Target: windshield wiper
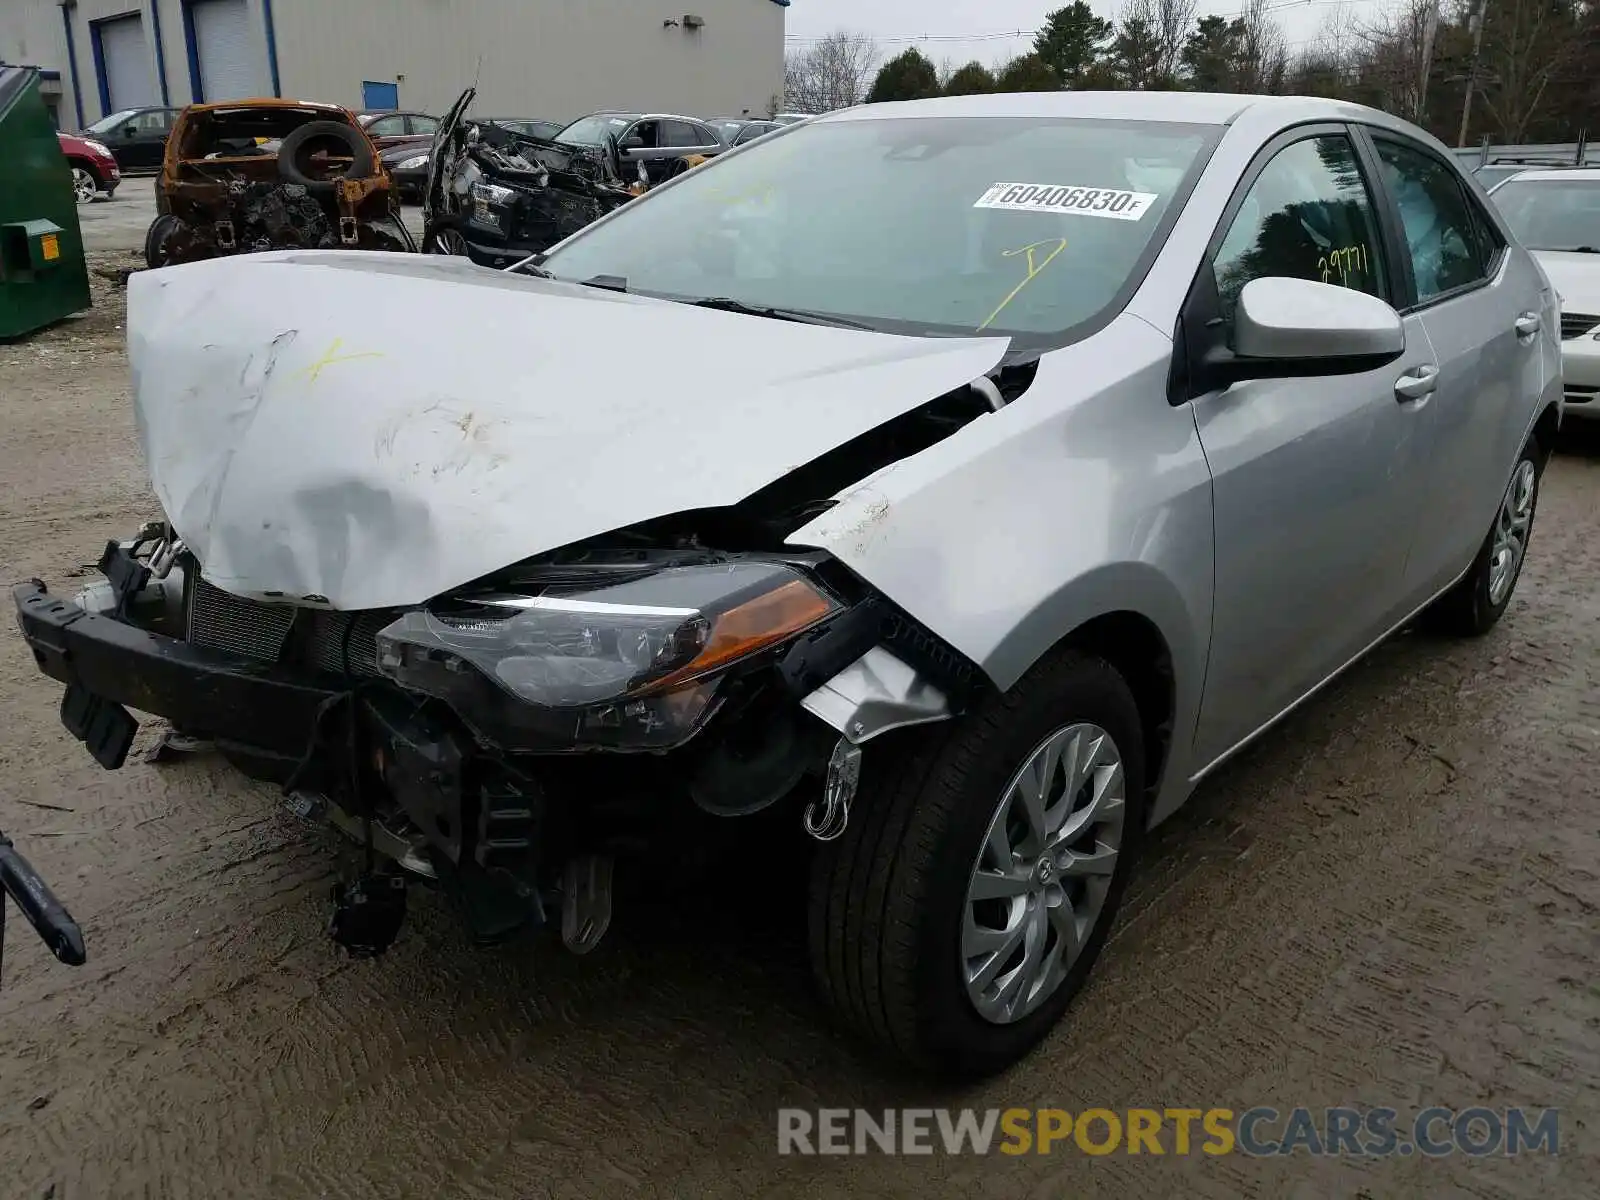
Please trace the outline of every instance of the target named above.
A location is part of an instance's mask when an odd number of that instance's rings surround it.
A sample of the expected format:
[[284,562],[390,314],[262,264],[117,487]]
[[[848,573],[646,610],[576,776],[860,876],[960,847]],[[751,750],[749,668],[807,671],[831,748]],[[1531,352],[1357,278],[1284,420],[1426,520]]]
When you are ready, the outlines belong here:
[[1569,252],[1573,252],[1591,254],[1600,254],[1600,247],[1588,245],[1583,245],[1570,248]]
[[728,297],[710,297],[697,300],[684,302],[692,306],[778,320],[876,332],[875,326],[864,323],[806,310],[753,305]]

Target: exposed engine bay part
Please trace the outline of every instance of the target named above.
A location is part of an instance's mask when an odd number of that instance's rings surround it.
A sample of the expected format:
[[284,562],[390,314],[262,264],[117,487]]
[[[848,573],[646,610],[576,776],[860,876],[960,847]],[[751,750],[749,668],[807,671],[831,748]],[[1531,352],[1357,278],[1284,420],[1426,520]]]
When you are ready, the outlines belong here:
[[151,268],[232,254],[279,249],[336,249],[414,251],[416,247],[401,218],[398,197],[377,160],[373,146],[349,112],[336,106],[282,101],[256,100],[189,106],[179,116],[170,135],[157,188],[158,215],[146,235],[145,258]]
[[859,746],[890,730],[947,720],[952,714],[946,695],[922,675],[886,649],[877,647],[806,697],[802,703],[805,709],[839,732],[850,744]]
[[331,894],[333,908],[328,927],[329,938],[346,950],[352,958],[374,958],[386,952],[397,938],[406,916],[406,881],[403,876],[388,873],[368,872],[349,882],[335,885]]
[[699,809],[717,817],[742,817],[761,812],[787,797],[816,765],[825,749],[808,721],[803,724],[798,711],[789,701],[775,702],[775,698],[756,696],[739,711],[739,703],[719,729],[719,738],[701,749],[698,761],[686,780],[690,797]]
[[429,180],[424,195],[424,253],[463,254],[484,266],[504,267],[543,251],[647,190],[650,180],[641,162],[629,179],[615,137],[600,147],[572,145],[527,135],[502,126],[472,122],[466,114],[477,92],[470,87],[458,99],[437,129],[429,156]]
[[[814,715],[833,696],[855,701],[845,712],[884,728],[934,717],[932,697],[959,696],[975,667],[818,552],[720,550],[691,534],[626,529],[514,564],[413,610],[347,612],[233,596],[207,582],[201,566],[165,524],[150,524],[132,540],[108,544],[87,608],[55,602],[37,582],[18,593],[23,627],[46,673],[70,677],[63,717],[106,767],[121,766],[138,725],[126,705],[164,715],[181,734],[173,750],[208,746],[251,776],[278,783],[297,815],[324,820],[364,851],[364,866],[334,890],[330,935],[355,956],[382,954],[402,929],[407,881],[441,887],[480,941],[498,941],[558,910],[563,940],[578,954],[594,949],[610,923],[614,858],[660,853],[697,819],[747,816],[784,803],[812,838],[831,840],[846,828],[860,773],[860,744]],[[408,666],[386,646],[428,629],[430,650]],[[879,712],[870,702],[894,692],[924,699],[922,711]],[[182,588],[181,621],[173,628],[170,586]],[[495,626],[516,625],[513,637],[497,639]]]
[[993,411],[998,411],[1005,406],[1006,402],[997,384],[987,376],[982,376],[973,381],[970,386],[988,401]]
[[859,787],[863,752],[860,746],[853,744],[846,738],[841,738],[837,743],[827,766],[822,803],[809,805],[803,815],[804,828],[809,835],[822,843],[836,840],[847,830],[851,806]]
[[[437,879],[437,872],[428,857],[426,839],[416,830],[403,834],[392,829],[383,820],[373,820],[370,833],[375,852],[416,876],[430,880]],[[296,816],[308,821],[325,821],[358,843],[369,836],[362,819],[348,812],[321,793],[295,790],[286,798],[285,807]]]
[[612,884],[614,861],[609,855],[583,855],[570,860],[563,871],[561,888],[562,896],[561,933],[564,945],[576,955],[587,954],[597,946],[609,928],[612,912]]

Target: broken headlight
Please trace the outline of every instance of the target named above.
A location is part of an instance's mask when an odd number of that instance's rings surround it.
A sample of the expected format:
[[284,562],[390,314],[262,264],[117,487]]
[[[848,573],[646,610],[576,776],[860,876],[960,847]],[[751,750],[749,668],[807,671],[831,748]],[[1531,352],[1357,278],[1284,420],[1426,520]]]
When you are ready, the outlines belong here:
[[477,182],[471,185],[470,194],[473,206],[472,215],[474,222],[499,230],[502,225],[502,212],[512,204],[517,194],[516,190],[497,184]]
[[405,159],[398,164],[396,170],[417,170],[427,166],[429,162],[429,154],[422,154]]
[[498,741],[519,737],[552,748],[668,749],[689,740],[714,712],[727,668],[814,626],[837,609],[836,602],[794,568],[768,561],[669,568],[619,584],[537,595],[483,597],[459,608],[409,612],[377,634],[380,671],[403,686],[448,702],[472,727]]

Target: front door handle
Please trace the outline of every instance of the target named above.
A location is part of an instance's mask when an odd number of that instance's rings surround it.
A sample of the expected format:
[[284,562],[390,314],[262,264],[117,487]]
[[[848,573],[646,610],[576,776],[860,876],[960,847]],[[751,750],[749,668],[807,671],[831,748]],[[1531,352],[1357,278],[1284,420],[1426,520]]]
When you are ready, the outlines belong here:
[[1419,366],[1395,380],[1394,391],[1397,399],[1402,403],[1420,400],[1432,394],[1437,388],[1439,371],[1436,366],[1430,364]]
[[1519,338],[1528,338],[1538,333],[1542,325],[1541,319],[1537,313],[1525,312],[1518,317],[1514,323],[1515,331]]

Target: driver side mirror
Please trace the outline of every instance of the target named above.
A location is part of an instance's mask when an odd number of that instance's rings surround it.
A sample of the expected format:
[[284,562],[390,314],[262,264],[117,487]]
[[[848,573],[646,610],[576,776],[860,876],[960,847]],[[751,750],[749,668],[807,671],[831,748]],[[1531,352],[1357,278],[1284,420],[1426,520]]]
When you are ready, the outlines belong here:
[[633,134],[621,140],[619,144],[621,149],[625,152],[637,151],[645,149],[645,143],[643,138],[637,134]]
[[1345,287],[1292,277],[1261,277],[1244,285],[1235,309],[1233,347],[1210,354],[1206,366],[1217,373],[1211,382],[1218,386],[1250,378],[1308,377],[1359,373],[1381,367],[1402,356],[1406,346],[1401,316],[1385,301]]

